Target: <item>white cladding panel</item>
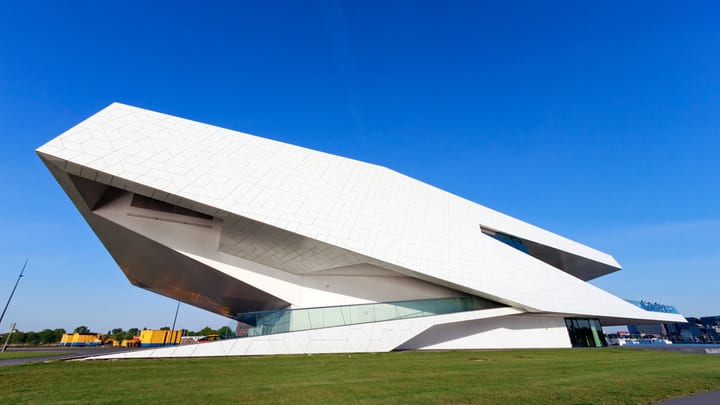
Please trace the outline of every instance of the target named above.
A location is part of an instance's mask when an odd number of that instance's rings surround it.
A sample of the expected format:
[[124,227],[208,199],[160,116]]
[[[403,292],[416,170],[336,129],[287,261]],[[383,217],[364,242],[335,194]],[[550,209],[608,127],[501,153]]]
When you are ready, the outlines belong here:
[[[401,259],[408,255],[413,261],[420,257],[428,264],[453,260],[446,248],[456,232],[475,232],[482,225],[619,268],[611,256],[431,186],[383,167],[146,110],[115,103],[41,147],[38,151],[105,173],[174,195],[271,224],[317,239],[338,242],[349,248],[376,250]],[[430,252],[424,247],[438,245]]]

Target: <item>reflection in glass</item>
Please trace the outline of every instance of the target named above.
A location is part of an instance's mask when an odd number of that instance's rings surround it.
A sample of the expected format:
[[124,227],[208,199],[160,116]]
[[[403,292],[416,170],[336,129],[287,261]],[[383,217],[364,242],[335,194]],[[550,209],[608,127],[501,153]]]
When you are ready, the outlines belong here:
[[470,296],[460,297],[390,302],[327,307],[254,312],[239,314],[234,317],[238,322],[237,329],[237,337],[255,336],[350,325],[420,317],[500,307],[504,305],[492,301]]

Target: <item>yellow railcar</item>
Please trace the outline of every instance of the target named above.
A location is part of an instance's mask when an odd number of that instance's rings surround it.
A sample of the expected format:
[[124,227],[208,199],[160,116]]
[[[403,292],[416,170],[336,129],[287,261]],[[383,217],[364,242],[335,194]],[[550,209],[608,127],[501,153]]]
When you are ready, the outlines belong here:
[[179,330],[172,331],[168,330],[142,330],[140,336],[140,347],[152,347],[173,345],[177,345],[180,343],[182,332]]
[[138,340],[134,339],[124,339],[120,342],[120,346],[123,347],[136,347],[138,344]]
[[67,333],[62,336],[59,346],[71,346],[75,347],[88,346],[98,346],[102,344],[103,340],[103,334],[91,334],[79,333],[67,334]]

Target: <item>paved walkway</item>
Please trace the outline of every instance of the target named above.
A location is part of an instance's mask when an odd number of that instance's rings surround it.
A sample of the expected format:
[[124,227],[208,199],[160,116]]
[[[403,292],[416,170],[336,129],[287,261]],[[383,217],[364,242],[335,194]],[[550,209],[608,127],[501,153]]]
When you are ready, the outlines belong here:
[[20,352],[40,352],[48,354],[38,357],[20,358],[0,360],[0,366],[7,366],[32,363],[49,361],[54,360],[66,360],[112,353],[118,353],[129,349],[124,348],[96,347],[87,348],[59,347],[39,347],[37,348],[7,348],[6,353],[15,351]]
[[681,398],[676,399],[659,403],[657,404],[668,405],[715,405],[720,404],[720,391],[710,391],[712,392],[703,393]]

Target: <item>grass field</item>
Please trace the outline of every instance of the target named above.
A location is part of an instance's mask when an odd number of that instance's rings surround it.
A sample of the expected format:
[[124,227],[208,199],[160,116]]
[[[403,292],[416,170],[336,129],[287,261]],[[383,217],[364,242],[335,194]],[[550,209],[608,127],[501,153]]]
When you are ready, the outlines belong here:
[[68,352],[49,351],[45,352],[39,351],[31,351],[25,352],[11,351],[6,352],[0,352],[0,360],[12,359],[25,358],[39,357],[56,356],[60,356],[65,354]]
[[720,388],[720,356],[667,353],[626,349],[569,349],[555,350],[429,352],[407,352],[371,354],[138,360],[45,363],[0,367],[0,403],[277,403],[281,404],[308,403],[410,403],[414,404],[479,403],[552,403],[587,404],[648,403]]

